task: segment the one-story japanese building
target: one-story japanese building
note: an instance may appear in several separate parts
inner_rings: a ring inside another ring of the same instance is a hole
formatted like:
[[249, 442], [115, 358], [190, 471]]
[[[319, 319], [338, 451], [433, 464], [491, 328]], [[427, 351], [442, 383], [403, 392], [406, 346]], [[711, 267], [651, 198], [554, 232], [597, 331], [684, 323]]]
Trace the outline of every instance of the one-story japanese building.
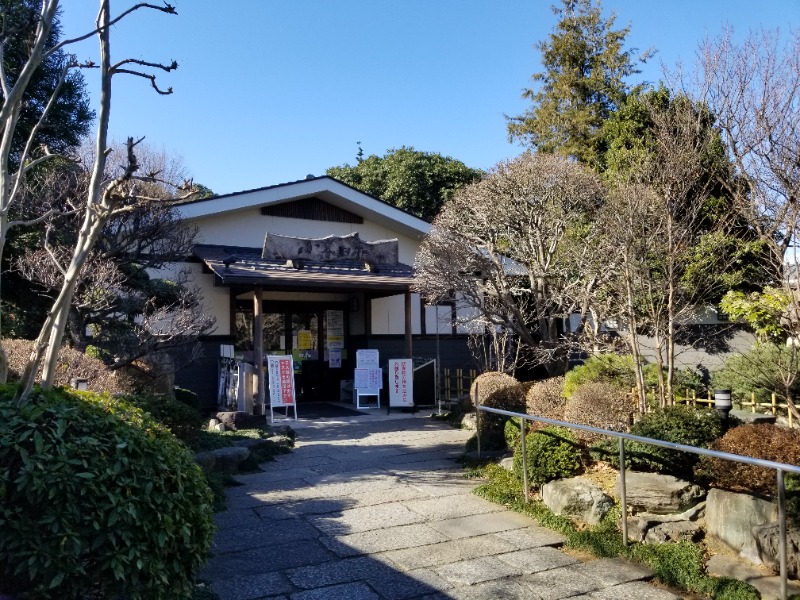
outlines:
[[297, 401], [339, 400], [344, 381], [352, 380], [357, 349], [379, 349], [381, 364], [392, 358], [439, 357], [442, 365], [460, 368], [474, 364], [466, 343], [466, 332], [456, 324], [454, 304], [428, 306], [413, 290], [413, 263], [420, 244], [431, 224], [332, 178], [310, 176], [304, 180], [182, 203], [179, 208], [182, 218], [198, 230], [197, 240], [187, 264], [202, 295], [205, 309], [216, 317], [216, 330], [202, 340], [203, 358], [176, 375], [176, 384], [196, 392], [205, 407], [245, 400], [248, 411], [252, 397], [260, 398], [251, 365], [263, 364], [266, 354], [289, 354], [293, 355]]

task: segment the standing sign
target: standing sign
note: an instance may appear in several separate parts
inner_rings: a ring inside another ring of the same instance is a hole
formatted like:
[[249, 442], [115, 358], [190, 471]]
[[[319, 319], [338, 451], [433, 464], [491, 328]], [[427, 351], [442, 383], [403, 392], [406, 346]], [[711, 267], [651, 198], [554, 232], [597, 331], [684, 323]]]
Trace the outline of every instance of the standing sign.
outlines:
[[291, 355], [271, 355], [267, 357], [268, 363], [269, 386], [270, 412], [271, 420], [274, 420], [273, 409], [282, 407], [286, 409], [285, 415], [288, 419], [289, 413], [289, 406], [294, 408], [294, 418], [297, 419], [297, 411], [295, 395], [293, 359]]
[[364, 349], [356, 351], [356, 368], [354, 372], [354, 384], [357, 408], [369, 408], [366, 406], [361, 406], [361, 400], [362, 396], [377, 396], [377, 407], [380, 408], [380, 391], [383, 383], [382, 370], [379, 366], [379, 351], [375, 349]]
[[413, 363], [412, 359], [393, 359], [389, 361], [389, 407], [413, 407]]

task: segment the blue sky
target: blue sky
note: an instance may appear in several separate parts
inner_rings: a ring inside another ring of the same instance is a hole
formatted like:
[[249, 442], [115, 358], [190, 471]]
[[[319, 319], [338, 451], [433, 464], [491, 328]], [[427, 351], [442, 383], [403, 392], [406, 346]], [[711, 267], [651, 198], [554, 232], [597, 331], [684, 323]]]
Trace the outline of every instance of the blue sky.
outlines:
[[[505, 116], [521, 114], [527, 105], [519, 95], [542, 64], [534, 44], [549, 35], [556, 21], [548, 0], [231, 0], [174, 0], [178, 17], [142, 10], [114, 28], [112, 43], [113, 59], [131, 57], [154, 61], [179, 61], [178, 71], [160, 76], [160, 85], [175, 89], [172, 96], [157, 96], [145, 80], [130, 77], [114, 80], [111, 132], [116, 139], [145, 136], [151, 145], [180, 156], [195, 180], [220, 194], [301, 179], [308, 174], [322, 175], [328, 167], [354, 162], [359, 140], [366, 154], [383, 154], [389, 148], [405, 146], [452, 156], [475, 168], [489, 168], [499, 160], [518, 155], [523, 149], [507, 141]], [[617, 26], [631, 25], [628, 46], [659, 51], [643, 68], [642, 79], [657, 84], [663, 64], [671, 68], [680, 60], [691, 66], [698, 41], [730, 24], [741, 37], [751, 28], [800, 27], [800, 0], [605, 0], [603, 11], [617, 14]], [[62, 21], [65, 37], [85, 31], [95, 19], [96, 1], [72, 0], [65, 5]], [[95, 41], [74, 47], [79, 58], [95, 57]], [[95, 93], [96, 81], [88, 74], [89, 93]], [[117, 11], [129, 3], [117, 0]]]

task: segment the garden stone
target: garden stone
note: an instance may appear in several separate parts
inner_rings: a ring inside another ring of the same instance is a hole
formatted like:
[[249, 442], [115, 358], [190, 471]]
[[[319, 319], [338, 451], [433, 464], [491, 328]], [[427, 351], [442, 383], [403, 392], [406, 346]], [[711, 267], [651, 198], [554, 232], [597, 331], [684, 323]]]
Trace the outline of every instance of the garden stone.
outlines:
[[461, 428], [470, 431], [477, 431], [476, 413], [467, 413], [462, 416], [461, 422]]
[[680, 542], [685, 541], [692, 542], [696, 541], [701, 535], [701, 527], [696, 523], [688, 521], [677, 521], [658, 524], [647, 532], [644, 542], [650, 544], [655, 544], [667, 542]]
[[[626, 490], [627, 506], [635, 510], [657, 514], [666, 514], [680, 512], [695, 505], [703, 499], [705, 492], [698, 486], [669, 475], [626, 471]], [[615, 493], [620, 496], [620, 477], [618, 476], [615, 485]]]
[[253, 450], [262, 448], [274, 445], [274, 440], [269, 439], [260, 438], [262, 439], [247, 439], [237, 440], [234, 442], [234, 446], [237, 447], [247, 448]]
[[196, 459], [199, 464], [204, 464], [211, 460], [212, 469], [217, 472], [232, 473], [237, 473], [240, 464], [250, 456], [250, 449], [239, 447], [226, 447], [196, 454]]
[[[659, 515], [659, 514], [642, 512], [628, 518], [628, 538], [633, 541], [644, 542], [648, 536], [649, 530], [657, 528], [663, 524], [682, 523], [678, 527], [689, 527], [685, 524], [703, 517], [705, 509], [705, 502], [702, 502], [697, 505], [681, 513]], [[661, 538], [661, 533], [655, 534]], [[701, 529], [699, 526], [695, 529]]]
[[754, 534], [753, 528], [773, 523], [778, 519], [777, 507], [771, 502], [747, 494], [737, 493], [716, 489], [711, 489], [708, 495], [706, 507], [706, 522], [707, 532], [739, 552], [741, 556], [757, 564], [761, 562]]
[[227, 428], [231, 430], [246, 429], [253, 429], [265, 426], [265, 416], [255, 416], [243, 411], [222, 411], [215, 414], [215, 417], [225, 424]]
[[200, 452], [195, 455], [195, 460], [204, 471], [209, 472], [213, 471], [216, 460], [214, 456], [211, 452]]
[[597, 486], [583, 477], [576, 477], [567, 479], [552, 481], [542, 486], [541, 491], [542, 500], [555, 514], [569, 516], [591, 525], [599, 524], [614, 504], [613, 499], [607, 495]]
[[213, 418], [209, 420], [208, 426], [208, 430], [209, 430], [213, 431], [215, 428], [220, 422], [217, 418]]
[[739, 419], [744, 424], [759, 424], [763, 423], [772, 424], [776, 423], [777, 418], [775, 415], [759, 413], [754, 413], [750, 411], [740, 410], [731, 410], [730, 415]]
[[226, 431], [226, 427], [224, 423], [218, 423], [213, 427], [213, 431], [222, 432]]
[[[779, 526], [778, 522], [767, 525], [754, 527], [753, 532], [756, 542], [757, 550], [761, 562], [776, 573], [780, 572], [779, 551], [780, 543]], [[797, 580], [800, 575], [800, 528], [789, 526], [787, 530], [787, 573], [789, 578]]]
[[509, 471], [513, 471], [513, 457], [505, 457], [500, 460], [499, 465], [505, 469]]

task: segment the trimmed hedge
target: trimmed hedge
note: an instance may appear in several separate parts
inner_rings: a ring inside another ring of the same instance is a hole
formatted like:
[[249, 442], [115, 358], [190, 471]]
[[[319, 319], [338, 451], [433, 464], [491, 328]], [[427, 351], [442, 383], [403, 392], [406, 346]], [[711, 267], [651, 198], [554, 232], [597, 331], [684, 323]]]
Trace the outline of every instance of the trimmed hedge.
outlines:
[[[722, 434], [722, 422], [717, 412], [710, 409], [699, 409], [683, 406], [672, 406], [645, 414], [641, 419], [632, 426], [630, 433], [635, 435], [688, 445], [707, 448]], [[637, 442], [625, 441], [626, 467], [641, 471], [649, 471], [667, 474], [686, 479], [692, 478], [694, 468], [699, 459], [699, 455], [659, 447]], [[590, 449], [593, 454], [619, 468], [618, 440], [614, 439], [607, 439], [599, 442]]]
[[205, 560], [213, 531], [211, 516], [211, 493], [200, 469], [189, 450], [147, 414], [121, 400], [73, 390], [35, 391], [28, 405], [18, 409], [13, 401], [14, 386], [1, 386], [0, 395], [0, 590], [24, 598], [82, 598], [91, 594], [135, 600], [157, 598], [178, 600], [189, 597], [193, 590], [193, 574]]
[[[526, 437], [526, 447], [528, 478], [529, 483], [533, 485], [541, 485], [555, 479], [568, 478], [577, 474], [581, 469], [581, 448], [575, 437], [569, 430], [558, 427], [549, 426], [529, 433]], [[515, 473], [521, 477], [523, 470], [522, 449], [521, 444], [514, 451], [513, 464]]]
[[[480, 375], [473, 381], [470, 391], [471, 398], [475, 398], [476, 385], [479, 405], [521, 413], [525, 413], [525, 399], [521, 384], [511, 376], [497, 372], [488, 372]], [[479, 416], [479, 431], [482, 447], [487, 450], [505, 448], [504, 426], [508, 418], [504, 416], [485, 412], [481, 412]]]

